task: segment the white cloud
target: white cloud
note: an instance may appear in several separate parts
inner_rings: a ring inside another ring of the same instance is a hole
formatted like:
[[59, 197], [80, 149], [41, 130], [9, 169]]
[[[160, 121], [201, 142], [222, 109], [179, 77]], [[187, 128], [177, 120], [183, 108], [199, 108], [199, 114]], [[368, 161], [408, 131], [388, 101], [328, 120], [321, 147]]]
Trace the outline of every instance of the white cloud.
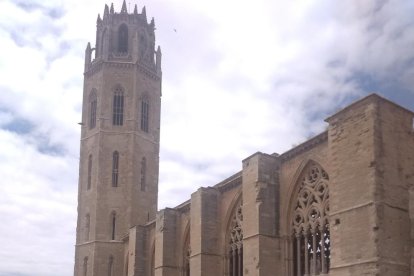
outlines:
[[[413, 109], [414, 66], [414, 2], [398, 0], [380, 1], [300, 1], [226, 1], [150, 0], [138, 2], [140, 10], [146, 4], [148, 17], [155, 16], [158, 42], [163, 48], [163, 89], [159, 207], [174, 206], [185, 200], [200, 186], [211, 186], [241, 169], [241, 159], [259, 150], [269, 153], [286, 151], [292, 146], [323, 130], [325, 126], [322, 118], [373, 88]], [[72, 275], [75, 236], [79, 139], [79, 128], [82, 94], [83, 55], [87, 40], [94, 44], [96, 15], [103, 12], [103, 3], [99, 1], [19, 1], [0, 2], [0, 82], [0, 174], [4, 177], [0, 189], [0, 212], [5, 226], [0, 229], [1, 252], [0, 275], [20, 274], [27, 275]], [[122, 0], [115, 1], [115, 9], [120, 10]]]

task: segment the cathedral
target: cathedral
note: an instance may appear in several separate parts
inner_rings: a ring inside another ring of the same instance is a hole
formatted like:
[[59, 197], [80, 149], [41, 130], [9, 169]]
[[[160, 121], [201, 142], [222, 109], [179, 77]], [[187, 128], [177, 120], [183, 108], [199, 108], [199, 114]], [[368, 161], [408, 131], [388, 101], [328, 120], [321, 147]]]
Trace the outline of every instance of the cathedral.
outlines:
[[98, 15], [95, 48], [88, 43], [85, 53], [84, 79], [79, 173], [78, 206], [74, 276], [304, 276], [319, 275], [342, 276], [377, 275], [400, 276], [414, 275], [414, 214], [414, 145], [413, 112], [375, 94], [371, 94], [326, 118], [327, 130], [286, 152], [269, 154], [258, 152], [241, 160], [241, 170], [218, 183], [194, 191], [188, 200], [173, 208], [157, 209], [159, 162], [161, 91], [162, 76], [160, 47], [155, 45], [155, 24], [153, 19], [148, 21], [145, 8], [128, 11], [125, 0], [119, 12], [106, 5], [102, 17]]

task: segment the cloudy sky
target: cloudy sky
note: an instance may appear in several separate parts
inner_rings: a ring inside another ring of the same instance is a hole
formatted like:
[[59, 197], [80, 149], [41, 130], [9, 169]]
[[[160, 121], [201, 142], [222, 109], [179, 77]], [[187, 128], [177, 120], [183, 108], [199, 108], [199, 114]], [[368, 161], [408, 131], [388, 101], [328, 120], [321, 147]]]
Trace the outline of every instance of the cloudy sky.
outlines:
[[[189, 198], [191, 192], [201, 186], [210, 186], [240, 170], [242, 159], [257, 151], [282, 153], [325, 129], [324, 118], [355, 100], [374, 91], [408, 108], [414, 108], [414, 0], [351, 0], [347, 1], [263, 0], [150, 0], [135, 2], [131, 0], [130, 9], [136, 3], [140, 9], [146, 4], [148, 17], [155, 17], [157, 41], [163, 51], [163, 92], [159, 208], [176, 205]], [[82, 89], [83, 52], [88, 41], [94, 44], [96, 16], [102, 14], [105, 2], [96, 0], [0, 0], [0, 173], [2, 180], [0, 184], [0, 275], [39, 276], [73, 275], [76, 218], [78, 166]], [[120, 11], [121, 1], [115, 0], [115, 10]]]

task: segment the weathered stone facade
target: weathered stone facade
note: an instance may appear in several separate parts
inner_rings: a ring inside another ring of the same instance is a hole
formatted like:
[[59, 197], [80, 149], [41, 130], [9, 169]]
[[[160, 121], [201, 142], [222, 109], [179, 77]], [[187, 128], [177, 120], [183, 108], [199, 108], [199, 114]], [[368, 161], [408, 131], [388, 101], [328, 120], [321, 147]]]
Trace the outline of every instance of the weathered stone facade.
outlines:
[[200, 188], [192, 194], [189, 200], [176, 207], [157, 211], [158, 168], [161, 83], [161, 50], [155, 50], [154, 22], [147, 23], [145, 11], [128, 14], [125, 2], [120, 13], [106, 6], [103, 18], [98, 17], [96, 48], [87, 47], [86, 52], [79, 185], [78, 218], [75, 265], [75, 276], [93, 275], [100, 276], [200, 276], [227, 275], [231, 276], [308, 275], [354, 276], [359, 275], [414, 275], [413, 228], [410, 223], [414, 220], [414, 146], [413, 113], [375, 94], [363, 98], [326, 119], [328, 130], [283, 154], [256, 153], [242, 161], [242, 171], [211, 187]]

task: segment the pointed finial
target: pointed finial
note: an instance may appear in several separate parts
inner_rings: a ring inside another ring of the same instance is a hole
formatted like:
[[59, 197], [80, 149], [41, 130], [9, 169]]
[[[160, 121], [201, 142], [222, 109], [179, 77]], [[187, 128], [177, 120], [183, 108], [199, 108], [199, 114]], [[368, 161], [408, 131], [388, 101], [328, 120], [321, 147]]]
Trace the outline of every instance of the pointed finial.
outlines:
[[97, 21], [97, 23], [100, 23], [102, 20], [100, 16], [100, 14], [98, 14]]
[[126, 1], [124, 0], [122, 5], [121, 12], [122, 13], [127, 13]]
[[152, 17], [150, 25], [153, 27], [155, 27], [155, 24], [154, 17]]
[[104, 17], [103, 15], [104, 19], [109, 13], [109, 8], [107, 4], [105, 4], [104, 13]]
[[136, 3], [134, 9], [134, 14], [138, 14], [137, 5]]
[[156, 52], [156, 68], [158, 72], [161, 72], [161, 56], [162, 58], [161, 48], [159, 45]]
[[91, 45], [89, 41], [87, 44], [87, 48], [85, 49], [90, 50], [91, 50]]
[[114, 7], [113, 3], [111, 3], [110, 12], [112, 14], [114, 14]]

